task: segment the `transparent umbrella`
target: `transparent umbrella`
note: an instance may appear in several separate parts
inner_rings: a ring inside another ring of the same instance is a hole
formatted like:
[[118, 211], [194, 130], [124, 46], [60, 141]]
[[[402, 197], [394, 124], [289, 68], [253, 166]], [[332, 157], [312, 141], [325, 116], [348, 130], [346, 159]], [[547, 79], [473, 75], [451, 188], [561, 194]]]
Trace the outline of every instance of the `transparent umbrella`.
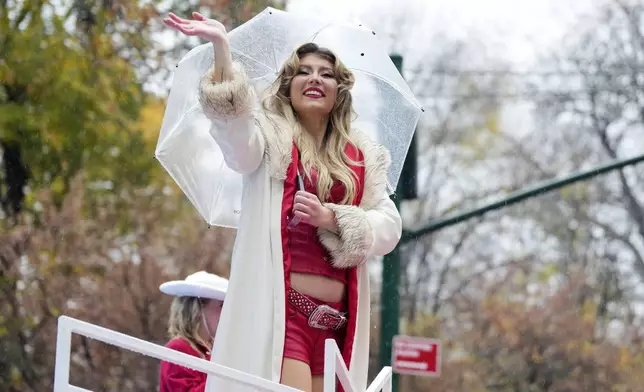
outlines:
[[[337, 24], [280, 11], [270, 7], [229, 33], [233, 60], [243, 65], [259, 97], [275, 79], [282, 65], [296, 48], [305, 42], [314, 42], [333, 51], [355, 75], [356, 80], [352, 93], [356, 114], [352, 127], [360, 129], [389, 150], [393, 161], [388, 174], [390, 191], [396, 187], [405, 157], [422, 110], [421, 106], [396, 68], [376, 33], [359, 25]], [[227, 168], [219, 148], [209, 134], [210, 123], [201, 110], [198, 100], [199, 79], [213, 64], [213, 51], [210, 43], [193, 48], [177, 65], [156, 150], [156, 157], [180, 187], [209, 225], [236, 228], [241, 210], [242, 176]]]

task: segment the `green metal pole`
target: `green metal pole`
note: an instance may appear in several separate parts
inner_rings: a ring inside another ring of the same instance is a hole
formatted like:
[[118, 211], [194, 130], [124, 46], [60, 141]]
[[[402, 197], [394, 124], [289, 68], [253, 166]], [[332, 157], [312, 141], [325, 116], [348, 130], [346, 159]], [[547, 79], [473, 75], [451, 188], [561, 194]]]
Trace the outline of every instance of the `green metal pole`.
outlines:
[[[393, 337], [398, 334], [399, 328], [399, 298], [400, 260], [399, 245], [394, 250], [383, 258], [381, 298], [380, 351], [380, 367], [391, 366], [392, 362], [392, 345]], [[398, 182], [396, 194], [391, 197], [398, 210], [400, 209], [399, 195], [401, 195], [405, 180], [401, 177]], [[400, 72], [402, 73], [402, 57], [398, 55], [391, 55], [390, 58]], [[393, 387], [391, 392], [398, 392], [398, 375], [394, 373], [392, 381]]]
[[400, 244], [403, 244], [415, 240], [419, 237], [441, 229], [450, 226], [457, 224], [474, 217], [483, 215], [488, 212], [493, 211], [554, 190], [559, 189], [577, 182], [584, 181], [608, 172], [644, 162], [644, 155], [640, 155], [628, 159], [618, 160], [584, 171], [573, 173], [559, 179], [553, 179], [535, 184], [535, 185], [513, 193], [502, 199], [470, 210], [435, 220], [426, 226], [416, 230], [404, 232]]

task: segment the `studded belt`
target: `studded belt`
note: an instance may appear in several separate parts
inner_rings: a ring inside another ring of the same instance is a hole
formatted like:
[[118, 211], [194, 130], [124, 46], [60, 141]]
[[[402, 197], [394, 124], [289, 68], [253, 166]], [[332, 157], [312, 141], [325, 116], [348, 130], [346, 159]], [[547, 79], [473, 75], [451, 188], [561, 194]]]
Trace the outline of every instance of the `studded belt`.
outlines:
[[347, 322], [346, 313], [341, 312], [325, 304], [319, 305], [304, 295], [295, 290], [290, 289], [288, 293], [288, 300], [291, 305], [303, 314], [308, 317], [308, 323], [310, 327], [325, 330], [330, 329], [337, 330], [345, 326]]

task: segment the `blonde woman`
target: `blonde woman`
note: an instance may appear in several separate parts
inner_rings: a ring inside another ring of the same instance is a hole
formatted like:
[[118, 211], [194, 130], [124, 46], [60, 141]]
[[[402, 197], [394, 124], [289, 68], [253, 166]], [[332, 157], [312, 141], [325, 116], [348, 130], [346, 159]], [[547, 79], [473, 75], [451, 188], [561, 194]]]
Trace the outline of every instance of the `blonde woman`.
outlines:
[[[212, 342], [218, 327], [222, 307], [228, 284], [227, 280], [216, 275], [201, 271], [188, 276], [185, 280], [167, 282], [161, 285], [160, 289], [163, 293], [175, 296], [171, 305], [168, 329], [171, 339], [166, 347], [197, 357], [209, 359], [212, 351]], [[160, 392], [200, 392], [205, 390], [206, 380], [206, 374], [170, 362], [162, 361], [160, 368]]]
[[[393, 250], [401, 235], [401, 219], [386, 190], [387, 172], [390, 159], [387, 151], [351, 128], [353, 75], [331, 51], [311, 43], [299, 47], [282, 67], [270, 93], [263, 101], [261, 109], [254, 109], [254, 91], [242, 68], [232, 61], [226, 30], [221, 23], [193, 12], [193, 19], [187, 20], [172, 14], [164, 20], [167, 25], [187, 35], [200, 37], [213, 43], [215, 57], [214, 66], [202, 77], [200, 99], [203, 111], [213, 123], [210, 132], [222, 151], [227, 165], [244, 176], [242, 210], [232, 258], [231, 279], [212, 358], [217, 363], [309, 392], [322, 390], [325, 339], [334, 339], [340, 348], [357, 391], [366, 389], [370, 321], [368, 271], [365, 263], [370, 257], [383, 255]], [[207, 391], [242, 391], [243, 387], [221, 379], [209, 378]]]

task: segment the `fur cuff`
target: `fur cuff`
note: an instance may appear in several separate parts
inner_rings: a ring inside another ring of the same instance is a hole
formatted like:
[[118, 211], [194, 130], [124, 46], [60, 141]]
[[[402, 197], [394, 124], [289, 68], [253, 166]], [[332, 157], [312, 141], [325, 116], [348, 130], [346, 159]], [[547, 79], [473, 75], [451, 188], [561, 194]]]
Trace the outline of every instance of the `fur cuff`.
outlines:
[[252, 96], [252, 88], [249, 82], [248, 78], [241, 65], [234, 63], [234, 79], [216, 83], [213, 78], [214, 68], [209, 69], [201, 78], [199, 94], [199, 100], [205, 115], [211, 119], [219, 119], [223, 120], [235, 118], [252, 111], [253, 105]]
[[367, 220], [365, 211], [360, 208], [355, 206], [340, 205], [328, 203], [324, 205], [334, 211], [335, 215], [335, 219], [339, 229], [339, 235], [324, 229], [318, 228], [318, 236], [322, 244], [330, 253], [333, 259], [332, 265], [337, 268], [347, 268], [356, 267], [364, 263], [367, 259], [368, 253], [372, 246], [372, 241], [371, 228]]

